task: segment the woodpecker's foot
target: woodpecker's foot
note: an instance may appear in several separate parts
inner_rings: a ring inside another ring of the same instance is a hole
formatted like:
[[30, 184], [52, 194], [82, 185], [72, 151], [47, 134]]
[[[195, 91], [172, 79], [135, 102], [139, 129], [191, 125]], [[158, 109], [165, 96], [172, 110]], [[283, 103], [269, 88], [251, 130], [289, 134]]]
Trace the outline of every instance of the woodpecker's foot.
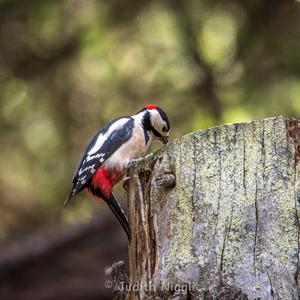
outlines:
[[127, 191], [129, 186], [130, 177], [129, 176], [125, 176], [127, 177], [124, 177], [123, 182], [123, 189]]
[[153, 153], [149, 153], [151, 154], [147, 154], [146, 156], [136, 159], [131, 160], [128, 164], [128, 169], [136, 165], [136, 163], [139, 163], [137, 162], [149, 159], [154, 156]]
[[175, 174], [170, 173], [166, 173], [159, 176], [155, 179], [156, 183], [157, 186], [160, 187], [170, 188], [175, 187], [176, 183], [176, 178]]
[[130, 160], [128, 164], [128, 169], [134, 166], [136, 163], [137, 162], [140, 160], [143, 160], [141, 159], [132, 159], [134, 160]]

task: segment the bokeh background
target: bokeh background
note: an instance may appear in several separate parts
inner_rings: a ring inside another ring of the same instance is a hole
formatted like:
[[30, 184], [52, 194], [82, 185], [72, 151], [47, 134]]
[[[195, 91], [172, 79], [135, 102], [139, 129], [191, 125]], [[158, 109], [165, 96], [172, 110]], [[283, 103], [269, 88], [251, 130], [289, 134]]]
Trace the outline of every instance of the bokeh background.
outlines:
[[[108, 121], [121, 115], [131, 115], [146, 104], [156, 103], [168, 113], [172, 128], [172, 138], [219, 124], [283, 115], [296, 117], [300, 115], [300, 2], [288, 0], [183, 0], [163, 1], [113, 0], [107, 1], [85, 0], [0, 0], [0, 7], [0, 167], [0, 300], [111, 299], [111, 290], [104, 288], [104, 268], [115, 261], [127, 259], [127, 243], [125, 235], [106, 206], [81, 194], [69, 209], [63, 209], [62, 204], [71, 187], [70, 181], [75, 167], [92, 135]], [[124, 192], [119, 188], [118, 197], [123, 199]]]

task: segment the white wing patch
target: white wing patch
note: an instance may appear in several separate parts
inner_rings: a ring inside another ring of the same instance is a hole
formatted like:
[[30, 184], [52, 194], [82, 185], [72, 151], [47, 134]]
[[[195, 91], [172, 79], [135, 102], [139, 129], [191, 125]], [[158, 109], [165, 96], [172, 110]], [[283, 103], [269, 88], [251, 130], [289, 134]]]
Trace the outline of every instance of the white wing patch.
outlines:
[[107, 139], [112, 133], [112, 132], [117, 130], [121, 128], [128, 122], [129, 118], [123, 118], [118, 120], [110, 126], [108, 130], [103, 134], [100, 134], [97, 139], [94, 146], [92, 147], [88, 153], [87, 152], [88, 158], [86, 159], [89, 159], [89, 155], [90, 156], [97, 152], [102, 146]]
[[95, 168], [95, 164], [91, 165], [90, 165], [84, 168], [79, 170], [78, 175], [81, 176], [81, 174], [87, 171], [91, 171], [89, 172], [94, 173], [96, 171]]
[[93, 159], [99, 158], [97, 159], [101, 162], [99, 163], [103, 163], [105, 159], [104, 160], [105, 153], [98, 153], [94, 155], [88, 155], [86, 159], [87, 162]]
[[[76, 170], [72, 180], [73, 184], [73, 195], [74, 195], [83, 189], [87, 183], [99, 167], [107, 162], [108, 158], [112, 158], [111, 161], [119, 164], [120, 158], [118, 155], [112, 157], [115, 152], [120, 148], [125, 145], [126, 145], [132, 134], [134, 126], [134, 120], [130, 117], [124, 117], [114, 121], [104, 128], [98, 132], [96, 136], [93, 138], [84, 155], [77, 170]], [[121, 162], [121, 167], [123, 167], [123, 161], [127, 161], [123, 159]], [[129, 150], [127, 148], [127, 153]]]
[[[88, 162], [95, 159], [102, 164], [105, 160], [105, 153], [96, 153], [100, 150], [104, 143], [110, 136], [113, 132], [119, 130], [117, 129], [121, 129], [128, 121], [128, 118], [122, 118], [113, 123], [105, 133], [99, 135], [93, 147], [89, 150], [85, 159], [83, 163], [83, 165]], [[90, 171], [88, 172], [93, 173], [96, 171], [95, 166], [95, 164], [91, 164], [93, 165], [89, 165], [84, 168], [79, 169], [78, 174], [79, 178], [83, 173]], [[82, 185], [83, 184], [84, 184], [86, 180], [86, 176], [83, 176], [80, 180]]]

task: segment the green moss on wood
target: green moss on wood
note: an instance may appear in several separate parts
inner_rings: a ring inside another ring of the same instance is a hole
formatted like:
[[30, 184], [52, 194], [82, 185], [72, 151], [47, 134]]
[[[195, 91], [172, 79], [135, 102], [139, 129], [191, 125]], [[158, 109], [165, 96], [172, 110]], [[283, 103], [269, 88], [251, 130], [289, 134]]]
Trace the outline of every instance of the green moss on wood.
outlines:
[[[131, 184], [130, 198], [131, 218], [137, 219], [136, 215], [139, 211], [139, 197], [135, 190], [143, 186], [142, 196], [153, 224], [148, 224], [155, 234], [155, 241], [148, 236], [150, 229], [145, 231], [143, 237], [151, 249], [155, 248], [155, 257], [149, 258], [141, 249], [137, 249], [142, 243], [133, 243], [130, 250], [131, 264], [135, 264], [141, 271], [147, 273], [146, 261], [152, 258], [154, 267], [153, 273], [143, 277], [132, 274], [132, 280], [146, 283], [147, 280], [152, 280], [158, 288], [167, 282], [182, 284], [193, 283], [197, 288], [193, 295], [197, 299], [202, 297], [205, 291], [212, 290], [222, 282], [239, 287], [250, 299], [260, 297], [264, 299], [271, 296], [271, 292], [278, 297], [285, 295], [286, 299], [294, 299], [297, 295], [294, 277], [298, 267], [298, 224], [296, 220], [296, 196], [297, 186], [293, 144], [287, 137], [286, 118], [280, 117], [258, 121], [222, 126], [189, 134], [173, 141], [156, 153], [136, 163], [131, 170], [132, 174], [139, 174], [150, 170], [150, 176], [147, 182]], [[176, 187], [168, 190], [159, 189], [155, 184], [155, 178], [165, 172], [176, 172]], [[142, 253], [138, 261], [134, 255], [138, 250]]]

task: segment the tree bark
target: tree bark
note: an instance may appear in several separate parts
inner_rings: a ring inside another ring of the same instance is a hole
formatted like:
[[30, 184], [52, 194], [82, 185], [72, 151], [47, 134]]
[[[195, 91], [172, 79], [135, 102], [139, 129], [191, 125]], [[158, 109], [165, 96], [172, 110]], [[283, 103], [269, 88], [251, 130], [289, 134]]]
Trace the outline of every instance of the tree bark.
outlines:
[[299, 259], [299, 222], [297, 212], [299, 205], [300, 192], [299, 167], [295, 158], [295, 149], [300, 135], [297, 121], [293, 123], [295, 128], [291, 128], [291, 120], [283, 117], [277, 117], [263, 120], [217, 127], [189, 134], [173, 141], [156, 153], [134, 163], [129, 171], [130, 178], [128, 194], [132, 239], [129, 249], [129, 262], [130, 290], [127, 299], [190, 299], [299, 299], [298, 281]]

